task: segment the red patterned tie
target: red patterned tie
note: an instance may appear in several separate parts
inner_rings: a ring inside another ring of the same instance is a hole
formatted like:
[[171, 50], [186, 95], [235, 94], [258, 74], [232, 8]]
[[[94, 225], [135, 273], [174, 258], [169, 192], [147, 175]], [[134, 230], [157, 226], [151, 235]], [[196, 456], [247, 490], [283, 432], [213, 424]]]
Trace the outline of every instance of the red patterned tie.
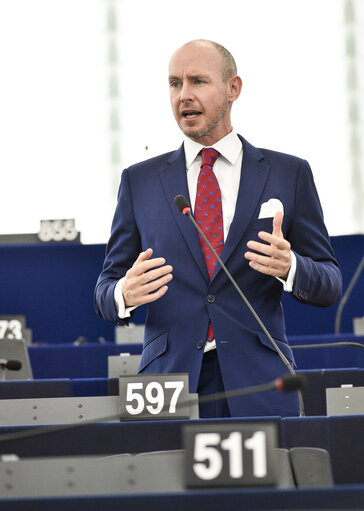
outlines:
[[[198, 178], [197, 187], [196, 199], [194, 211], [194, 215], [197, 222], [216, 252], [220, 257], [224, 242], [222, 207], [221, 193], [219, 185], [213, 170], [213, 166], [220, 153], [212, 148], [204, 148], [201, 153], [202, 162]], [[212, 278], [217, 262], [211, 252], [201, 235], [199, 235], [200, 243], [210, 279]], [[214, 332], [210, 321], [207, 334], [207, 340], [210, 341], [214, 339]]]

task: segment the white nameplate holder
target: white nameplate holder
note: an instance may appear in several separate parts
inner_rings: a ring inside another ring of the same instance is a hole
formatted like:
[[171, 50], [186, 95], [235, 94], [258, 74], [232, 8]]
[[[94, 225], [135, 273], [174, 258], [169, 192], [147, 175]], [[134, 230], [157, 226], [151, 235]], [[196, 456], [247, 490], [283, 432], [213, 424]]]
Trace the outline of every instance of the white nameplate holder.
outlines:
[[277, 486], [278, 480], [275, 464], [276, 455], [274, 450], [277, 445], [277, 430], [275, 424], [262, 422], [261, 423], [249, 422], [249, 423], [185, 425], [183, 429], [183, 436], [185, 452], [185, 487], [190, 488], [198, 487], [200, 488], [246, 486]]
[[121, 420], [181, 419], [191, 417], [191, 396], [188, 391], [189, 386], [187, 373], [171, 373], [167, 374], [143, 374], [123, 376], [119, 377], [120, 415]]

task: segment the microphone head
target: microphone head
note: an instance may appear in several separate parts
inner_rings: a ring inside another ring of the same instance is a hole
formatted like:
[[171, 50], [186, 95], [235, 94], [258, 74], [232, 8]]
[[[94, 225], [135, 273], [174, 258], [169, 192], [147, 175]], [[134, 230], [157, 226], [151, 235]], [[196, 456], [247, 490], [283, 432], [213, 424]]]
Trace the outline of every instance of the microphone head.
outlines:
[[14, 370], [16, 371], [21, 369], [22, 367], [22, 363], [18, 360], [8, 360], [5, 365], [5, 368], [9, 370]]
[[284, 392], [288, 392], [300, 390], [304, 386], [305, 382], [305, 376], [297, 374], [292, 375], [290, 374], [286, 374], [280, 377], [275, 380], [277, 390]]
[[185, 196], [184, 196], [180, 194], [174, 198], [174, 203], [178, 210], [184, 214], [191, 211], [190, 205]]

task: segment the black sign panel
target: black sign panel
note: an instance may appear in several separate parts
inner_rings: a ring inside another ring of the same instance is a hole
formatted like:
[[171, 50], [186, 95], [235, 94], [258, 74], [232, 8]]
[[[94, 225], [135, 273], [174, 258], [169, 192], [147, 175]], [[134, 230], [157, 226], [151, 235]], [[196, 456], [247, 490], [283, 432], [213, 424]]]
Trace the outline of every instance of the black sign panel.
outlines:
[[133, 376], [120, 376], [119, 381], [120, 407], [120, 418], [123, 420], [135, 420], [166, 419], [189, 418], [190, 414], [190, 407], [188, 389], [188, 374], [178, 374], [168, 373], [170, 374], [146, 375], [141, 374]]
[[244, 423], [205, 425], [186, 425], [183, 429], [184, 446], [186, 450], [185, 467], [185, 483], [187, 487], [262, 486], [270, 486], [275, 485], [277, 480], [274, 459], [274, 447], [276, 447], [276, 425], [272, 423], [250, 423]]

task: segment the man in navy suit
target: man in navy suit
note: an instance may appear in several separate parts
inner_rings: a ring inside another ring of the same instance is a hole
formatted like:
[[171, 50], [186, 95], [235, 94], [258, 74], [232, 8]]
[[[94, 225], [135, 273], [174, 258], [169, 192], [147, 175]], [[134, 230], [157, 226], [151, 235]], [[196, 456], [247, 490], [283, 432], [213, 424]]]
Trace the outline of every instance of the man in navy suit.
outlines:
[[[219, 265], [209, 279], [197, 232], [190, 221], [175, 208], [174, 196], [184, 194], [194, 207], [197, 181], [201, 163], [200, 149], [213, 146], [220, 154], [213, 168], [221, 191], [224, 243], [220, 257], [293, 367], [294, 359], [286, 338], [281, 299], [283, 290], [297, 300], [310, 305], [327, 306], [334, 304], [341, 295], [341, 275], [330, 244], [312, 174], [307, 162], [293, 156], [264, 149], [257, 149], [235, 132], [231, 124], [231, 107], [243, 88], [233, 57], [223, 46], [210, 41], [198, 40], [187, 43], [175, 52], [169, 64], [170, 99], [175, 118], [186, 138], [180, 149], [131, 166], [122, 173], [117, 205], [103, 269], [96, 286], [95, 295], [96, 310], [105, 320], [127, 325], [137, 305], [148, 304], [143, 349], [139, 371], [145, 373], [189, 372], [190, 391], [202, 395], [266, 383], [287, 372], [280, 357]], [[274, 415], [289, 416], [298, 414], [297, 393], [283, 394], [271, 391], [250, 396], [230, 398], [199, 407], [202, 417]], [[213, 340], [206, 340], [209, 324], [213, 327]]]

